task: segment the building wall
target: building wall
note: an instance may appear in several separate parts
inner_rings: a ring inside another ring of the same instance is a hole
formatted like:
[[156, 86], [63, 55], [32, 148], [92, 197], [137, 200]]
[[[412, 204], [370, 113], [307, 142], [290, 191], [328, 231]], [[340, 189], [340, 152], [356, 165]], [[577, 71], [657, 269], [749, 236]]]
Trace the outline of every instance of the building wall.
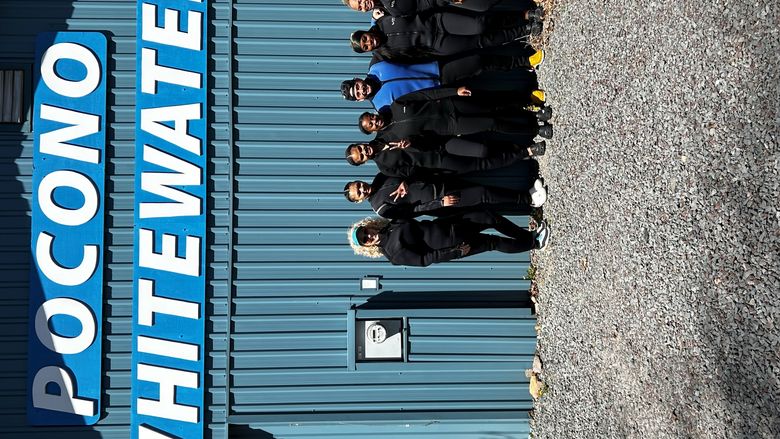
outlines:
[[[529, 263], [528, 255], [482, 254], [464, 261], [421, 268], [392, 266], [383, 260], [368, 260], [354, 255], [345, 242], [348, 225], [372, 213], [368, 204], [349, 204], [341, 194], [345, 182], [358, 178], [370, 180], [377, 171], [373, 164], [353, 168], [344, 161], [344, 149], [349, 143], [370, 139], [357, 131], [357, 116], [371, 106], [343, 100], [338, 89], [341, 81], [366, 73], [370, 57], [351, 52], [347, 36], [354, 30], [368, 27], [365, 15], [355, 13], [334, 0], [284, 1], [240, 0], [235, 2], [236, 132], [234, 267], [230, 372], [230, 422], [258, 426], [284, 419], [296, 422], [316, 422], [327, 414], [349, 420], [353, 412], [372, 412], [377, 419], [388, 413], [412, 413], [433, 419], [450, 412], [494, 409], [518, 420], [517, 413], [532, 407], [523, 370], [530, 365], [535, 346], [534, 319], [523, 300], [530, 283], [523, 280]], [[407, 317], [410, 334], [408, 363], [359, 364], [351, 371], [351, 321], [360, 316]], [[360, 292], [357, 281], [364, 275], [383, 275], [382, 300], [366, 302], [373, 293]], [[526, 217], [514, 217], [518, 224], [527, 225]], [[414, 298], [424, 296], [426, 303], [416, 303]]]
[[[0, 287], [4, 291], [0, 298], [0, 381], [0, 438], [50, 437], [61, 433], [69, 437], [128, 438], [130, 418], [130, 361], [131, 343], [134, 143], [135, 135], [136, 2], [124, 0], [80, 1], [46, 0], [31, 2], [2, 0], [0, 4], [0, 65], [22, 65], [33, 69], [36, 34], [50, 31], [101, 31], [108, 37], [108, 134], [106, 176], [106, 220], [103, 327], [103, 416], [94, 428], [67, 427], [57, 428], [27, 427], [25, 414], [26, 396], [28, 310], [27, 303], [30, 251], [30, 219], [33, 136], [29, 125], [0, 125], [0, 191], [3, 201], [0, 210], [0, 271]], [[228, 176], [230, 165], [228, 91], [229, 6], [227, 1], [210, 0], [211, 41], [210, 88], [209, 201], [209, 278], [207, 292], [208, 309], [206, 422], [208, 432], [220, 438], [225, 432], [225, 384], [228, 278], [230, 184]]]
[[[368, 206], [349, 204], [340, 193], [346, 180], [370, 177], [377, 171], [370, 166], [348, 167], [342, 152], [349, 142], [367, 139], [356, 129], [357, 114], [368, 106], [343, 101], [337, 89], [341, 80], [365, 73], [369, 58], [351, 53], [346, 36], [353, 30], [365, 26], [364, 16], [348, 10], [337, 0], [210, 0], [209, 127], [209, 228], [207, 356], [207, 437], [226, 437], [228, 416], [239, 424], [277, 428], [278, 437], [318, 436], [316, 426], [303, 430], [284, 430], [286, 415], [303, 422], [322, 422], [321, 410], [347, 418], [371, 405], [374, 413], [411, 411], [440, 423], [446, 413], [489, 409], [505, 434], [515, 434], [527, 424], [519, 416], [531, 406], [523, 371], [530, 363], [536, 337], [525, 297], [528, 255], [483, 254], [461, 262], [422, 269], [399, 267], [354, 256], [346, 245], [346, 226], [370, 213]], [[130, 418], [130, 360], [131, 342], [136, 2], [127, 0], [37, 1], [33, 10], [29, 2], [0, 0], [0, 65], [33, 65], [35, 35], [48, 30], [101, 31], [109, 40], [109, 78], [104, 319], [103, 417], [95, 428], [34, 428], [26, 426], [26, 366], [31, 187], [33, 137], [29, 126], [0, 126], [0, 222], [1, 286], [4, 292], [0, 300], [0, 437], [127, 437]], [[408, 317], [410, 332], [410, 363], [350, 367], [349, 329], [354, 317], [378, 314]], [[383, 275], [381, 300], [358, 289], [358, 279], [366, 274]], [[451, 428], [471, 434], [486, 419], [475, 419]], [[518, 224], [526, 225], [526, 217], [514, 217]], [[340, 435], [337, 427], [329, 427], [329, 434]]]

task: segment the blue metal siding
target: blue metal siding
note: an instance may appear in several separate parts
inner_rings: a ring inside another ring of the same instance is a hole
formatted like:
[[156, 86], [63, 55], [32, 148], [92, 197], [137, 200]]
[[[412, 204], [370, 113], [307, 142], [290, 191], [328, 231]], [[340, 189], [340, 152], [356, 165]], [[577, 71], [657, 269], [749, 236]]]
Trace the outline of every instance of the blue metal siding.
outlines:
[[[230, 420], [272, 432], [277, 438], [330, 437], [363, 437], [368, 433], [394, 437], [426, 433], [425, 437], [478, 438], [487, 419], [468, 421], [441, 431], [406, 429], [371, 421], [361, 430], [346, 425], [301, 427], [326, 412], [349, 421], [351, 412], [411, 412], [434, 413], [496, 410], [516, 414], [532, 406], [523, 369], [529, 367], [535, 347], [534, 319], [527, 309], [487, 309], [484, 315], [475, 315], [467, 308], [442, 315], [436, 310], [417, 310], [415, 318], [410, 317], [410, 363], [360, 363], [355, 371], [348, 371], [348, 311], [353, 304], [360, 305], [370, 295], [358, 290], [358, 280], [365, 274], [383, 275], [383, 290], [442, 292], [442, 304], [449, 292], [516, 291], [518, 300], [530, 285], [523, 279], [529, 264], [528, 255], [482, 254], [462, 261], [423, 268], [395, 267], [382, 260], [369, 260], [355, 256], [345, 241], [348, 225], [372, 213], [369, 206], [346, 202], [341, 192], [345, 183], [356, 178], [370, 179], [376, 172], [374, 165], [351, 167], [342, 156], [347, 143], [370, 139], [357, 131], [357, 116], [370, 106], [343, 100], [338, 89], [342, 80], [365, 74], [370, 57], [352, 53], [346, 36], [356, 29], [368, 27], [365, 16], [351, 11], [336, 0], [288, 1], [237, 0], [235, 6], [235, 197], [230, 374]], [[507, 437], [527, 437], [527, 420], [515, 418], [494, 424]], [[289, 414], [297, 427], [273, 425], [273, 418]], [[377, 312], [399, 317], [416, 313], [390, 309]], [[515, 217], [517, 224], [527, 225], [527, 217]], [[474, 308], [481, 303], [477, 292]], [[365, 316], [377, 311], [360, 310]]]
[[[55, 30], [102, 31], [109, 37], [109, 132], [107, 172], [106, 263], [104, 302], [104, 416], [95, 427], [30, 428], [25, 425], [26, 389], [27, 300], [29, 268], [30, 214], [33, 137], [30, 132], [9, 132], [10, 126], [0, 126], [0, 192], [2, 199], [0, 243], [3, 259], [0, 286], [4, 292], [0, 301], [0, 343], [3, 347], [0, 358], [3, 381], [0, 391], [0, 437], [50, 437], [54, 434], [83, 438], [127, 438], [130, 417], [130, 352], [131, 335], [134, 124], [136, 1], [78, 1], [43, 1], [29, 2], [4, 0], [0, 6], [0, 63], [33, 64], [36, 33]], [[211, 60], [209, 70], [210, 113], [209, 120], [212, 131], [209, 154], [209, 269], [207, 343], [207, 437], [225, 437], [225, 377], [227, 338], [228, 271], [230, 186], [228, 177], [230, 162], [228, 91], [230, 80], [228, 57], [230, 8], [227, 0], [211, 0], [210, 14]]]

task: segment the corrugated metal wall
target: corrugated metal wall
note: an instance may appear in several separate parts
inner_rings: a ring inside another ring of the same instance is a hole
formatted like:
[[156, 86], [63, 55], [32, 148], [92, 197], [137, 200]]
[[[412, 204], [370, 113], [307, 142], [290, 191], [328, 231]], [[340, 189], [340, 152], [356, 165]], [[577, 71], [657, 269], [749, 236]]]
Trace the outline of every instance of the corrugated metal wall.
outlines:
[[[440, 420], [380, 422], [320, 423], [305, 424], [295, 423], [274, 423], [259, 425], [252, 425], [247, 429], [241, 430], [236, 427], [231, 427], [231, 439], [256, 439], [260, 438], [289, 439], [363, 439], [368, 438], [387, 439], [410, 438], [441, 439], [528, 439], [530, 432], [529, 422], [525, 419], [508, 420], [504, 419], [491, 419], [488, 414], [481, 421], [449, 419]], [[263, 431], [273, 436], [261, 436], [257, 431]]]
[[[1, 294], [0, 308], [0, 437], [51, 437], [55, 434], [81, 438], [100, 437], [126, 438], [129, 434], [132, 273], [134, 127], [136, 1], [88, 1], [38, 0], [34, 2], [1, 0], [0, 5], [0, 64], [33, 64], [36, 33], [48, 31], [69, 30], [105, 32], [109, 38], [108, 156], [106, 190], [106, 264], [104, 300], [104, 351], [103, 417], [95, 428], [34, 428], [25, 426], [26, 389], [27, 303], [29, 268], [30, 214], [33, 135], [18, 126], [0, 125], [0, 207]], [[229, 173], [230, 153], [228, 105], [229, 87], [228, 60], [230, 7], [227, 1], [211, 0], [210, 120], [211, 124], [209, 226], [210, 280], [207, 292], [209, 303], [209, 357], [207, 361], [207, 424], [216, 437], [223, 437], [225, 429], [225, 380], [228, 284], [229, 224]]]
[[[369, 139], [356, 129], [357, 114], [370, 106], [345, 101], [338, 92], [340, 81], [366, 73], [369, 57], [352, 53], [347, 38], [351, 31], [367, 27], [366, 16], [350, 11], [337, 0], [236, 0], [234, 9], [235, 29], [235, 232], [230, 379], [230, 420], [262, 427], [285, 413], [296, 413], [291, 421], [302, 422], [315, 419], [318, 412], [387, 411], [505, 410], [513, 415], [532, 406], [523, 369], [529, 367], [535, 344], [534, 320], [526, 308], [502, 309], [491, 296], [491, 290], [519, 301], [530, 282], [521, 280], [527, 272], [528, 255], [482, 254], [463, 261], [424, 268], [395, 267], [384, 261], [355, 257], [346, 243], [346, 229], [351, 223], [372, 213], [369, 206], [349, 203], [342, 196], [343, 184], [357, 177], [370, 179], [376, 171], [375, 166], [351, 167], [343, 159], [344, 148], [351, 142]], [[409, 316], [411, 356], [409, 363], [374, 364], [348, 371], [348, 310], [369, 297], [358, 290], [358, 279], [367, 274], [382, 275], [385, 292], [440, 292], [439, 298], [421, 310], [390, 303], [357, 311], [358, 315]], [[450, 305], [452, 292], [462, 292], [470, 298]], [[279, 437], [306, 437], [290, 431]], [[527, 218], [515, 218], [520, 225], [527, 225]], [[516, 429], [508, 427], [504, 434], [517, 433]], [[352, 431], [344, 427], [335, 436]], [[308, 434], [319, 437], [315, 427]]]

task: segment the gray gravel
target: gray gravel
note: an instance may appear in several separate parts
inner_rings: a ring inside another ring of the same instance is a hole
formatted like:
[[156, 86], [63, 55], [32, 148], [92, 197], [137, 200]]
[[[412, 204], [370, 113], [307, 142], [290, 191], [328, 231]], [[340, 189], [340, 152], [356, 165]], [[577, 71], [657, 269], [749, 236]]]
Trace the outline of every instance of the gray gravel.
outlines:
[[554, 28], [539, 78], [555, 111], [555, 137], [541, 163], [551, 195], [544, 211], [554, 230], [551, 248], [537, 255], [541, 329], [539, 343], [548, 392], [536, 403], [534, 438], [780, 438], [780, 31], [780, 2], [713, 1], [562, 0], [551, 16]]

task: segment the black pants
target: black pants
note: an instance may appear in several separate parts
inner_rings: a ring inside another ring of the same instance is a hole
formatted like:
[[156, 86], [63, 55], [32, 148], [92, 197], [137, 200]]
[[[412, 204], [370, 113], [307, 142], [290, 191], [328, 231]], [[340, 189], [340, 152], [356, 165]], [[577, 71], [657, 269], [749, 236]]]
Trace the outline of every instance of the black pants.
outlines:
[[530, 212], [530, 196], [527, 191], [519, 192], [507, 189], [483, 186], [481, 185], [468, 185], [464, 183], [453, 183], [449, 184], [445, 183], [444, 186], [443, 195], [456, 195], [460, 198], [459, 203], [454, 207], [471, 207], [483, 205], [513, 204]]
[[452, 6], [479, 12], [483, 12], [488, 10], [503, 0], [463, 0], [462, 4], [457, 4], [451, 3], [450, 5]]
[[526, 148], [517, 148], [513, 151], [503, 152], [482, 158], [468, 157], [449, 154], [442, 155], [440, 167], [450, 171], [454, 174], [460, 174], [495, 169], [508, 166], [528, 156]]
[[448, 61], [441, 61], [439, 65], [442, 84], [447, 85], [460, 86], [465, 80], [486, 72], [515, 70], [530, 67], [528, 57], [496, 54], [477, 54], [458, 58]]
[[[478, 211], [440, 219], [452, 223], [454, 233], [462, 232], [466, 234], [465, 242], [471, 246], [468, 256], [477, 254], [487, 251], [495, 250], [507, 253], [516, 253], [530, 251], [535, 245], [534, 233], [518, 226], [502, 216], [489, 211]], [[492, 228], [506, 236], [504, 237], [481, 233], [483, 231]]]
[[504, 99], [496, 102], [492, 99], [481, 99], [477, 97], [466, 97], [458, 99], [453, 99], [457, 122], [455, 135], [473, 134], [486, 131], [520, 135], [535, 136], [538, 132], [538, 122], [535, 114], [519, 107], [517, 102]]
[[451, 13], [441, 13], [441, 20], [446, 34], [442, 37], [437, 46], [433, 48], [438, 55], [447, 56], [466, 51], [488, 47], [493, 47], [505, 44], [527, 34], [522, 15], [515, 13], [508, 13], [497, 16], [484, 15], [475, 17]]

